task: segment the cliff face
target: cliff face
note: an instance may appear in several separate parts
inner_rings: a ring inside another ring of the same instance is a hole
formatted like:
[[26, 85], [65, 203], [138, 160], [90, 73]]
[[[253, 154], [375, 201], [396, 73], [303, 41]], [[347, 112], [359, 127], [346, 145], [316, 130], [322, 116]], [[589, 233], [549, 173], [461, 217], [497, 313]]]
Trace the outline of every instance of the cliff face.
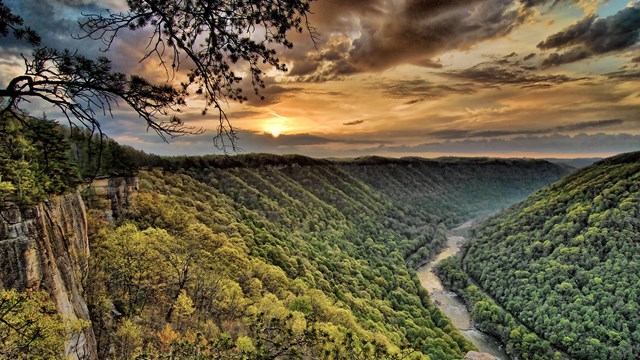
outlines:
[[[79, 192], [53, 197], [47, 202], [32, 206], [20, 207], [10, 204], [0, 209], [0, 287], [24, 290], [28, 288], [46, 290], [52, 297], [64, 318], [72, 320], [78, 319], [89, 320], [89, 315], [86, 304], [82, 296], [82, 279], [86, 272], [89, 256], [89, 242], [87, 236], [87, 221], [85, 207]], [[92, 328], [89, 327], [82, 332], [75, 334], [65, 347], [66, 356], [82, 359], [87, 358], [93, 359], [97, 357], [95, 339]]]
[[138, 190], [138, 177], [106, 177], [102, 178], [94, 179], [89, 188], [83, 191], [83, 196], [89, 208], [98, 209], [104, 211], [104, 217], [108, 222], [113, 223], [114, 218], [118, 218], [121, 214], [123, 208], [127, 206], [130, 195]]

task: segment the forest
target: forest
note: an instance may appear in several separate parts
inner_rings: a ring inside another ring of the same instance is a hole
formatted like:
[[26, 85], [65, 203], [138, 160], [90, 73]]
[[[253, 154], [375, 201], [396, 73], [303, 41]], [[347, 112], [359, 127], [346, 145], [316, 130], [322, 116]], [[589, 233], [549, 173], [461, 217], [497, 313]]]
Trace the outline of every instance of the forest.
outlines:
[[[32, 173], [43, 178], [55, 178], [59, 167], [75, 169], [75, 176], [56, 192], [72, 191], [83, 174], [138, 174], [140, 188], [115, 224], [105, 222], [101, 209], [89, 209], [90, 273], [82, 280], [100, 358], [272, 358], [411, 358], [458, 359], [474, 347], [429, 300], [413, 270], [444, 244], [446, 226], [491, 207], [499, 208], [566, 174], [568, 169], [545, 162], [518, 160], [458, 159], [435, 160], [408, 159], [393, 161], [365, 159], [338, 162], [304, 157], [262, 154], [164, 158], [147, 155], [109, 141], [98, 164], [84, 155], [91, 146], [80, 147], [71, 140], [68, 149], [47, 152], [60, 158], [49, 174], [45, 167], [32, 167]], [[16, 182], [20, 177], [4, 171], [5, 198], [28, 205], [40, 198], [27, 193], [46, 194], [47, 190]], [[29, 147], [31, 159], [42, 158], [42, 145], [27, 132], [19, 131], [20, 147], [3, 147], [4, 170], [25, 159], [17, 150]], [[39, 351], [39, 345], [64, 338], [64, 330], [49, 326], [51, 339], [28, 345], [33, 353]], [[510, 190], [490, 199], [479, 194], [494, 191], [497, 175]], [[118, 159], [122, 170], [109, 169], [110, 159]], [[14, 309], [6, 314], [19, 322], [21, 314]], [[424, 201], [407, 201], [408, 191]], [[1, 350], [6, 354], [17, 349], [9, 345]], [[390, 183], [391, 175], [406, 182]]]
[[[443, 283], [463, 297], [478, 328], [501, 339], [512, 359], [640, 359], [640, 248], [640, 153], [622, 154], [576, 171], [573, 166], [532, 159], [376, 157], [315, 159], [299, 155], [245, 154], [233, 156], [243, 135], [258, 149], [299, 149], [325, 155], [384, 154], [578, 154], [598, 156], [637, 146], [637, 79], [640, 2], [522, 0], [518, 1], [477, 1], [323, 2], [312, 9], [313, 0], [0, 1], [0, 83], [0, 359], [106, 358], [111, 359], [458, 359], [476, 348], [430, 300], [415, 272], [446, 246], [448, 230], [473, 218], [479, 221], [461, 255], [442, 262], [437, 269]], [[144, 128], [165, 141], [192, 134], [186, 153], [204, 153], [193, 145], [206, 130], [221, 156], [155, 156], [110, 140], [105, 133], [151, 148], [139, 129]], [[577, 168], [592, 160], [571, 159]], [[125, 191], [113, 183], [136, 184]]]
[[[576, 359], [630, 359], [640, 357], [640, 333], [638, 313], [640, 290], [640, 249], [637, 241], [640, 230], [640, 153], [635, 152], [610, 158], [575, 172], [558, 182], [535, 193], [525, 201], [491, 218], [480, 226], [470, 242], [461, 267], [476, 283], [520, 322], [554, 346]], [[449, 279], [465, 278], [459, 267], [453, 266], [446, 272]], [[467, 284], [463, 281], [453, 287], [464, 289]]]

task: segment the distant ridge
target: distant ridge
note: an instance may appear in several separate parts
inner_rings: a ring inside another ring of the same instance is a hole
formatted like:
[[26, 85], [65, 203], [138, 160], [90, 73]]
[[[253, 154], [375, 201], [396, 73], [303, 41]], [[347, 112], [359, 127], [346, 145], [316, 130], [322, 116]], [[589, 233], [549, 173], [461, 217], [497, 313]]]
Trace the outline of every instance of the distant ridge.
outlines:
[[640, 162], [640, 151], [636, 151], [638, 152], [634, 152], [619, 154], [596, 162], [594, 165], [599, 165], [608, 164], [610, 165], [636, 162]]

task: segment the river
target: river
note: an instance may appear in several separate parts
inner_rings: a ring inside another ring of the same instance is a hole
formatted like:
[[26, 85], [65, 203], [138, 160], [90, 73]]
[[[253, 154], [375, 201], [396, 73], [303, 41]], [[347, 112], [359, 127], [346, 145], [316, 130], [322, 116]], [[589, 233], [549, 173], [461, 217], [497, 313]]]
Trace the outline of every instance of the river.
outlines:
[[423, 287], [429, 292], [431, 300], [452, 322], [455, 327], [466, 337], [473, 342], [480, 351], [491, 354], [500, 359], [507, 360], [510, 359], [503, 349], [499, 341], [493, 337], [478, 330], [473, 327], [470, 315], [463, 301], [453, 292], [446, 290], [441, 282], [432, 269], [442, 260], [458, 253], [463, 242], [464, 242], [467, 231], [473, 222], [469, 221], [450, 231], [448, 235], [448, 239], [447, 246], [439, 253], [435, 259], [417, 270], [417, 274]]

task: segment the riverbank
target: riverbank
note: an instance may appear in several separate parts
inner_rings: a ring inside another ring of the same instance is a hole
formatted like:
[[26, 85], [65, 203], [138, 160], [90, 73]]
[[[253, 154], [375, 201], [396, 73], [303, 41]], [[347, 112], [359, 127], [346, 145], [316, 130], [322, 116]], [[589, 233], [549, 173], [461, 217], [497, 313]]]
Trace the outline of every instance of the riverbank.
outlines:
[[431, 299], [434, 303], [452, 322], [455, 327], [466, 337], [482, 352], [488, 353], [502, 360], [509, 360], [508, 356], [497, 339], [474, 328], [470, 314], [462, 300], [455, 293], [444, 288], [443, 284], [433, 271], [434, 267], [443, 260], [460, 252], [461, 246], [466, 239], [465, 237], [473, 222], [469, 221], [450, 231], [447, 237], [447, 245], [436, 257], [436, 258], [425, 265], [417, 269], [417, 274], [422, 286], [428, 291]]

